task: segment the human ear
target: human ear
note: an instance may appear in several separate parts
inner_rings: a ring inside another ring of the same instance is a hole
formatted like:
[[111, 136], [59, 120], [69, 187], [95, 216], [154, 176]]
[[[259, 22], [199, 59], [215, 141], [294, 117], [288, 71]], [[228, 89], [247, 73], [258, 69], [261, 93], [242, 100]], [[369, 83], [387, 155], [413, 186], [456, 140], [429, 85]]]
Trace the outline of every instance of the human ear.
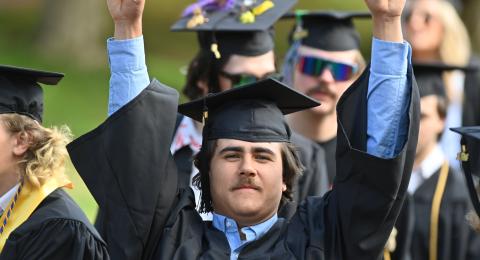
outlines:
[[285, 192], [287, 189], [287, 187], [285, 183], [283, 183], [282, 186], [282, 192]]
[[14, 140], [14, 143], [13, 152], [15, 156], [23, 156], [26, 152], [28, 149], [30, 145], [29, 137], [27, 133], [23, 132], [22, 133], [18, 133], [13, 136]]

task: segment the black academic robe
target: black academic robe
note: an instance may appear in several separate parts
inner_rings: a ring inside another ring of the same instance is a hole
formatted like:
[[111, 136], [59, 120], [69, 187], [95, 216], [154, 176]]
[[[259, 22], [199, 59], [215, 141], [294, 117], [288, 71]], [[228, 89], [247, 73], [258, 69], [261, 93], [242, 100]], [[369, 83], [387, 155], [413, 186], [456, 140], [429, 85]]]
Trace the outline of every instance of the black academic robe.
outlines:
[[[323, 196], [329, 189], [329, 182], [327, 172], [325, 156], [325, 152], [322, 147], [310, 140], [292, 131], [291, 141], [298, 149], [300, 159], [305, 168], [305, 169], [300, 177], [296, 178], [293, 188], [293, 200], [298, 203], [302, 201], [308, 196]], [[193, 150], [188, 146], [184, 146], [174, 153], [173, 157], [177, 167], [179, 183], [179, 187], [188, 187], [190, 184], [190, 178], [193, 165]], [[177, 129], [184, 116], [177, 116], [176, 125], [175, 129]]]
[[57, 189], [44, 199], [28, 219], [10, 234], [0, 255], [0, 259], [5, 260], [65, 260], [110, 259], [105, 243], [78, 206], [62, 189]]
[[[438, 240], [437, 260], [461, 260], [480, 259], [480, 234], [478, 234], [470, 227], [465, 218], [466, 214], [472, 210], [471, 204], [463, 176], [450, 168], [445, 188], [441, 202], [438, 227]], [[400, 219], [403, 222], [395, 223], [400, 235], [396, 237], [399, 244], [398, 252], [391, 258], [401, 260], [405, 259], [420, 260], [429, 259], [431, 212], [432, 204], [440, 173], [440, 169], [420, 185], [411, 197], [410, 203], [404, 205]], [[411, 258], [405, 258], [407, 252], [399, 253], [406, 249]], [[409, 246], [405, 246], [405, 239], [407, 239]], [[399, 256], [403, 253], [403, 257]]]
[[[67, 147], [75, 166], [97, 201], [103, 213], [98, 220], [100, 233], [108, 243], [110, 256], [115, 259], [229, 259], [230, 249], [225, 235], [211, 226], [211, 222], [203, 222], [196, 210], [191, 189], [179, 188], [176, 167], [169, 150], [176, 117], [178, 93], [154, 80], [142, 93], [107, 119], [102, 125], [71, 143]], [[412, 167], [418, 133], [419, 109], [418, 89], [413, 84], [409, 110], [408, 139], [401, 153], [393, 159], [380, 159], [364, 152], [366, 145], [366, 99], [369, 69], [346, 91], [339, 103], [338, 119], [337, 177], [333, 189], [323, 197], [309, 197], [299, 206], [291, 220], [280, 219], [263, 237], [243, 247], [238, 259], [379, 259], [402, 204]], [[407, 84], [412, 84], [411, 67]]]

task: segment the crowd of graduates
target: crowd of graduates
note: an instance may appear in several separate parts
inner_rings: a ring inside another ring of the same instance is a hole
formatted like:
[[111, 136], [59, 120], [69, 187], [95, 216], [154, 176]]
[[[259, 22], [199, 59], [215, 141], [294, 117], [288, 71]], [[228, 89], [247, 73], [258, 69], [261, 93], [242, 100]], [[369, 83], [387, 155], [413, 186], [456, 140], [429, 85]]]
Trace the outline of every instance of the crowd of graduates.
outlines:
[[[473, 53], [467, 31], [453, 5], [448, 0], [363, 0], [370, 11], [295, 10], [295, 0], [200, 0], [186, 7], [179, 20], [172, 24], [172, 33], [183, 31], [196, 34], [198, 51], [189, 63], [183, 93], [190, 101], [178, 106], [178, 92], [150, 77], [146, 64], [142, 28], [142, 17], [146, 0], [106, 0], [116, 30], [106, 43], [111, 75], [109, 84], [108, 117], [99, 127], [72, 141], [69, 129], [42, 127], [43, 93], [40, 84], [56, 85], [63, 74], [7, 65], [0, 65], [0, 259], [373, 259], [398, 260], [480, 259], [480, 204], [478, 197], [480, 170], [480, 62]], [[64, 189], [73, 186], [64, 173], [65, 162], [70, 159], [99, 205], [98, 215], [93, 226]], [[294, 20], [288, 39], [289, 48], [282, 62], [276, 61], [274, 24], [281, 19]], [[361, 51], [360, 36], [353, 22], [358, 19], [372, 19], [372, 35], [361, 35], [372, 39], [371, 61], [366, 60]]]

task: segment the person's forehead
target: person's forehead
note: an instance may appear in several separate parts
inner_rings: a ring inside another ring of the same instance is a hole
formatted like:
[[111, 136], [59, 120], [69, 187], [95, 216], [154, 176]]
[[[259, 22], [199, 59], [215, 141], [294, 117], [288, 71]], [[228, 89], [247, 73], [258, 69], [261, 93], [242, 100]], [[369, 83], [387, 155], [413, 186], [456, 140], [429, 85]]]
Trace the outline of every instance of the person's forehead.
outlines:
[[343, 62], [354, 63], [358, 54], [358, 50], [336, 51], [328, 51], [310, 47], [308, 46], [303, 45], [299, 47], [298, 52], [299, 55], [310, 56], [312, 56], [321, 58], [325, 58], [336, 61]]
[[237, 55], [235, 54], [230, 57], [228, 61], [225, 65], [224, 70], [230, 73], [241, 73], [253, 71], [253, 72], [258, 71], [263, 71], [270, 72], [275, 71], [275, 65], [274, 52], [270, 51], [264, 54], [256, 56], [249, 56]]
[[278, 142], [250, 142], [234, 139], [219, 139], [218, 138], [216, 147], [217, 151], [219, 151], [227, 147], [239, 147], [248, 150], [256, 148], [266, 148], [271, 150], [275, 152], [276, 151], [280, 152], [280, 148], [282, 143]]

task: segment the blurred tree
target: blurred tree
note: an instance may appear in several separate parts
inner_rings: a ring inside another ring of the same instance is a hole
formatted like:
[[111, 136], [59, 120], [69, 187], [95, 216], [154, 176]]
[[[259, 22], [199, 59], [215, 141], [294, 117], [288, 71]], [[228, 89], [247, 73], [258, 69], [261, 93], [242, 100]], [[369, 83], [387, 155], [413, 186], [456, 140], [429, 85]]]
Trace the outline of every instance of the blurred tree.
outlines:
[[480, 27], [478, 26], [480, 23], [480, 18], [479, 14], [480, 8], [480, 0], [462, 0], [462, 4], [460, 13], [466, 25], [470, 35], [473, 49], [477, 54], [480, 53]]
[[41, 12], [41, 20], [35, 40], [34, 45], [39, 53], [47, 53], [50, 55], [59, 55], [73, 61], [79, 65], [92, 66], [102, 66], [104, 63], [104, 39], [105, 25], [107, 18], [105, 2], [97, 0], [44, 0]]

